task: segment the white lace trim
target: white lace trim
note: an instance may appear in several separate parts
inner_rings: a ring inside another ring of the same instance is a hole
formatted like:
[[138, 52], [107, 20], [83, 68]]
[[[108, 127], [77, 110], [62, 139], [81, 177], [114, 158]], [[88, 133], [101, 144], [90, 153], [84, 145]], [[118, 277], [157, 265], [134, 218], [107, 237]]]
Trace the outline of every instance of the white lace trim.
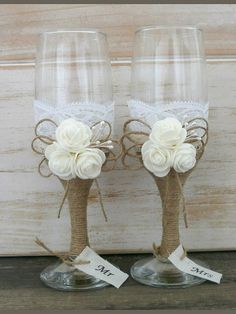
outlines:
[[128, 105], [131, 117], [135, 119], [140, 119], [147, 123], [152, 127], [155, 122], [163, 119], [167, 117], [172, 117], [176, 118], [183, 123], [183, 118], [186, 121], [198, 117], [202, 117], [208, 120], [208, 103], [201, 103], [189, 101], [174, 101], [166, 104], [162, 103], [155, 105], [149, 105], [141, 101], [132, 99], [128, 103]]
[[[91, 127], [95, 123], [103, 120], [108, 121], [112, 126], [114, 117], [114, 103], [107, 105], [99, 104], [91, 102], [75, 102], [68, 104], [63, 105], [58, 107], [47, 104], [37, 100], [34, 100], [34, 107], [35, 117], [36, 123], [42, 119], [48, 118], [54, 121], [58, 124], [64, 120], [68, 118], [74, 118], [83, 122]], [[48, 136], [53, 134], [52, 126], [48, 124], [40, 129], [40, 133]]]

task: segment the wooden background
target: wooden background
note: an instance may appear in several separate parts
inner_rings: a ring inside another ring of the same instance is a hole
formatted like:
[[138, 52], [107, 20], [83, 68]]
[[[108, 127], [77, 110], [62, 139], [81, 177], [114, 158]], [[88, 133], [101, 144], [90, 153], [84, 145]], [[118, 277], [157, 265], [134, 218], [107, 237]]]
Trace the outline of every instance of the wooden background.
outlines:
[[[208, 62], [210, 114], [210, 139], [206, 153], [184, 188], [189, 215], [189, 229], [185, 229], [181, 218], [181, 228], [182, 242], [187, 249], [198, 250], [213, 250], [236, 249], [236, 119], [236, 5], [132, 5], [128, 4], [112, 5], [67, 5], [13, 4], [0, 6], [0, 182], [1, 186], [0, 201], [0, 255], [31, 255], [46, 254], [33, 242], [36, 235], [54, 250], [65, 251], [69, 244], [69, 223], [68, 210], [64, 208], [61, 219], [56, 218], [63, 189], [55, 178], [47, 179], [41, 178], [37, 172], [38, 157], [31, 152], [30, 143], [33, 136], [33, 121], [34, 67], [35, 49], [38, 33], [47, 30], [85, 28], [90, 27], [99, 28], [107, 33], [112, 59], [114, 94], [116, 102], [116, 136], [120, 135], [122, 123], [129, 117], [126, 103], [129, 98], [130, 74], [130, 61], [135, 29], [141, 26], [153, 24], [160, 25], [197, 25], [204, 29]], [[91, 190], [88, 213], [89, 219], [89, 235], [92, 247], [103, 253], [126, 252], [143, 252], [150, 251], [152, 242], [159, 243], [161, 232], [161, 206], [158, 194], [151, 177], [144, 171], [134, 171], [117, 170], [111, 173], [103, 173], [100, 182], [109, 221], [105, 223], [99, 207], [95, 188]]]

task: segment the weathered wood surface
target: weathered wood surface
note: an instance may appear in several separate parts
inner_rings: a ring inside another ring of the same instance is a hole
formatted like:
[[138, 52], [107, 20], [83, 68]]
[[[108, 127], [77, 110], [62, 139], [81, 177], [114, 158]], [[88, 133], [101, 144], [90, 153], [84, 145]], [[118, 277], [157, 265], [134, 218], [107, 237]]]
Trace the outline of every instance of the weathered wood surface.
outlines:
[[131, 55], [135, 30], [141, 26], [150, 25], [166, 25], [170, 26], [189, 25], [196, 25], [204, 29], [206, 42], [206, 51], [208, 55], [236, 55], [236, 43], [235, 39], [236, 33], [236, 5], [188, 4], [171, 4], [167, 5], [145, 4], [137, 4], [133, 5], [127, 4], [75, 4], [6, 4], [0, 6], [0, 32], [1, 38], [0, 51], [0, 62], [5, 61], [18, 61], [34, 59], [37, 36], [41, 32], [49, 30], [87, 28], [98, 28], [107, 33], [112, 57], [126, 57]]
[[[224, 310], [231, 309], [236, 309], [236, 271], [235, 267], [236, 259], [236, 252], [224, 252], [216, 253], [211, 253], [197, 253], [191, 254], [192, 258], [200, 259], [208, 264], [214, 270], [223, 273], [223, 278], [220, 285], [208, 282], [206, 282], [201, 285], [184, 289], [168, 289], [154, 288], [142, 285], [129, 278], [119, 290], [111, 286], [99, 290], [79, 292], [61, 292], [45, 287], [39, 278], [40, 272], [47, 266], [55, 261], [55, 258], [44, 257], [24, 258], [0, 258], [0, 309], [3, 310], [57, 310], [61, 309], [70, 310], [86, 309], [97, 310], [116, 310], [120, 309], [125, 310], [129, 309], [138, 310], [165, 309], [202, 310], [207, 309], [211, 310], [220, 309]], [[142, 255], [115, 255], [104, 257], [117, 266], [129, 273], [130, 268], [135, 261], [145, 256]]]
[[[33, 111], [32, 104], [34, 89], [34, 66], [1, 66], [0, 71], [0, 132], [1, 136], [0, 155], [0, 182], [1, 186], [0, 207], [1, 222], [0, 255], [17, 255], [46, 254], [33, 242], [36, 235], [54, 250], [65, 251], [69, 246], [69, 240], [70, 236], [68, 211], [66, 206], [63, 210], [61, 219], [57, 219], [57, 213], [63, 190], [59, 182], [54, 178], [46, 179], [39, 176], [37, 172], [38, 157], [31, 150], [30, 145], [33, 134]], [[236, 126], [235, 122], [236, 110], [235, 104], [236, 94], [235, 80], [236, 74], [236, 62], [215, 62], [211, 61], [208, 65], [209, 78], [210, 124], [210, 138], [208, 147], [202, 160], [186, 184], [185, 191], [189, 221], [189, 229], [185, 229], [181, 216], [181, 231], [183, 243], [187, 249], [200, 250], [209, 250], [236, 249], [236, 187], [235, 142]], [[117, 170], [113, 172], [102, 174], [100, 183], [109, 220], [105, 224], [99, 205], [95, 188], [91, 191], [88, 214], [89, 222], [89, 234], [91, 245], [100, 252], [110, 253], [121, 252], [143, 252], [150, 251], [153, 240], [159, 243], [161, 234], [161, 205], [155, 185], [151, 178], [144, 170], [134, 171]], [[113, 66], [113, 77], [116, 106], [116, 117], [115, 132], [117, 137], [121, 134], [122, 124], [128, 117], [128, 111], [126, 102], [129, 97], [130, 71], [130, 66]]]

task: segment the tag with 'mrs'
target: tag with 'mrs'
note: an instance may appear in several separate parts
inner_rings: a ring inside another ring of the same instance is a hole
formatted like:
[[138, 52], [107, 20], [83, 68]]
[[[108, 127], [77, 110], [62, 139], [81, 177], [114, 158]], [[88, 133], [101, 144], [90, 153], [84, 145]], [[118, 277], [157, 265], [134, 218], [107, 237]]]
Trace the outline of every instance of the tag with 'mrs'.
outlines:
[[182, 245], [179, 245], [177, 248], [168, 258], [178, 269], [184, 272], [192, 275], [198, 277], [214, 282], [219, 284], [222, 277], [222, 274], [219, 273], [206, 268], [199, 265], [194, 262], [187, 257], [181, 258], [183, 256], [184, 252]]
[[75, 260], [87, 260], [91, 262], [89, 264], [75, 265], [77, 269], [104, 281], [105, 281], [114, 286], [118, 288], [126, 281], [129, 276], [125, 273], [121, 271], [117, 268], [101, 257], [90, 248], [87, 246]]

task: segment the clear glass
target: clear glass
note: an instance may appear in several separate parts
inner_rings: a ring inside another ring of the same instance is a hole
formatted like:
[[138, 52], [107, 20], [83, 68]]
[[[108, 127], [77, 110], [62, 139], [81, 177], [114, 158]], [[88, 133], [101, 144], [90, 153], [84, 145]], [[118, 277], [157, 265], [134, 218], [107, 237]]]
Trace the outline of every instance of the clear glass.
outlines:
[[[188, 114], [192, 117], [200, 114], [207, 118], [208, 112], [207, 78], [206, 71], [206, 65], [203, 41], [203, 34], [200, 29], [192, 27], [148, 27], [139, 29], [136, 33], [132, 62], [131, 85], [131, 101], [129, 104], [131, 114], [137, 118], [142, 118], [152, 125], [159, 117], [176, 115], [180, 120], [184, 114]], [[146, 113], [143, 112], [142, 105], [145, 104], [145, 109]]]
[[[86, 123], [91, 124], [104, 119], [104, 116], [113, 102], [112, 89], [111, 68], [108, 50], [108, 46], [105, 34], [92, 29], [82, 29], [75, 31], [68, 31], [46, 32], [41, 35], [37, 51], [35, 82], [35, 117], [37, 121], [43, 118], [50, 118], [57, 123], [68, 117], [74, 117]], [[88, 275], [80, 271], [73, 269], [59, 261], [59, 262], [46, 268], [40, 275], [41, 280], [48, 286], [56, 289], [73, 291], [100, 288], [108, 285], [105, 282]], [[46, 134], [48, 130], [44, 130]]]
[[[206, 62], [204, 53], [203, 36], [201, 29], [191, 27], [151, 27], [140, 28], [136, 33], [132, 63], [131, 86], [131, 99], [129, 106], [131, 117], [142, 119], [151, 125], [158, 120], [170, 116], [177, 117], [181, 122], [188, 117], [190, 119], [200, 115], [207, 119], [208, 109]], [[186, 287], [202, 283], [204, 280], [187, 274], [180, 271], [168, 261], [167, 257], [158, 259], [155, 257], [137, 261], [131, 268], [131, 274], [134, 279], [144, 284], [157, 287]], [[204, 263], [198, 261], [199, 265]]]
[[[110, 107], [113, 101], [111, 69], [107, 39], [104, 33], [91, 29], [81, 29], [76, 31], [64, 31], [48, 32], [41, 34], [37, 51], [35, 85], [35, 112], [36, 120], [40, 120], [45, 117], [49, 117], [59, 122], [66, 117], [74, 116], [90, 125], [94, 124], [102, 119], [106, 119], [112, 124], [113, 120], [113, 109]], [[109, 116], [106, 117], [109, 111]]]

